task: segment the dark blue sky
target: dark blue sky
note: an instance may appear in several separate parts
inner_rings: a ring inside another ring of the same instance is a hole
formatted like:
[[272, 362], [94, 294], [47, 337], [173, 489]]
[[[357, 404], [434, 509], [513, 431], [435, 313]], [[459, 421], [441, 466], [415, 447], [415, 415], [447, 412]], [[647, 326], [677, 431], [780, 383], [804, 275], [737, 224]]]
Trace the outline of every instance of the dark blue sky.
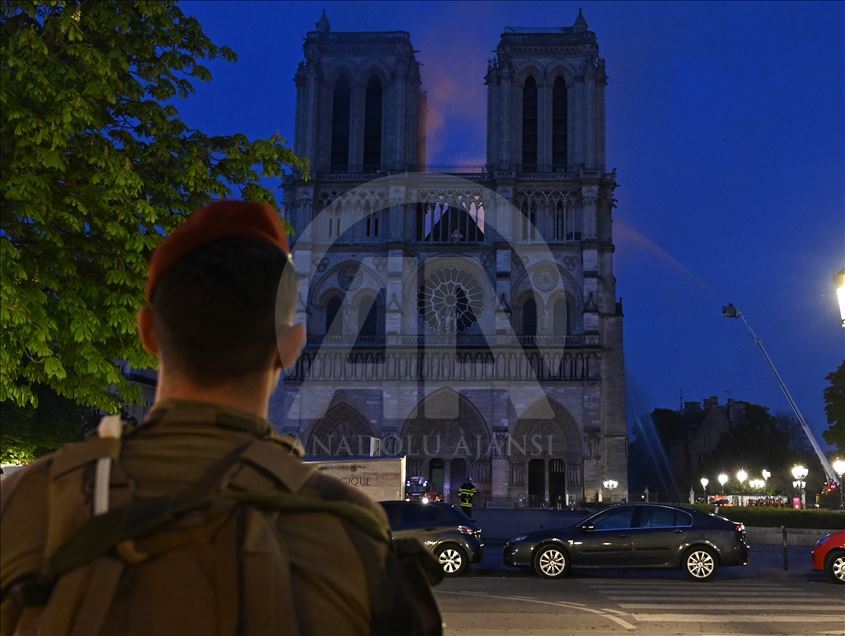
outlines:
[[717, 3], [413, 2], [355, 3], [184, 2], [183, 9], [199, 18], [214, 42], [235, 48], [239, 63], [211, 65], [215, 79], [180, 107], [188, 124], [216, 133], [242, 132], [261, 138], [278, 131], [292, 142], [295, 96], [293, 76], [302, 54], [302, 39], [326, 7], [333, 31], [408, 30], [418, 54], [431, 108], [428, 164], [483, 162], [486, 98], [482, 76], [504, 26], [569, 26], [581, 5], [591, 30], [597, 34], [610, 77], [607, 93], [608, 168], [618, 168], [615, 266], [625, 310], [625, 347], [629, 389], [629, 420], [658, 406], [677, 407], [681, 390], [686, 401], [715, 395], [767, 404], [776, 414], [789, 408], [753, 341], [740, 322], [721, 318], [721, 306], [731, 301], [741, 308], [766, 346], [808, 420], [817, 432], [826, 428], [823, 406], [824, 377], [845, 359], [845, 330], [839, 327], [832, 277], [845, 263], [845, 3]]

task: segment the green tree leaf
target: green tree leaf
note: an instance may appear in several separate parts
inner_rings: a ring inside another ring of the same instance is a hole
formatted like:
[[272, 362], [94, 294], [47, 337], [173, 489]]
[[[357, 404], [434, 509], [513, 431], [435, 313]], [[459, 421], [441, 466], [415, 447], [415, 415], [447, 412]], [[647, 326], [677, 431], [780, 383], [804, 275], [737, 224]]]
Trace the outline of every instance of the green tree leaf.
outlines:
[[0, 140], [2, 211], [0, 224], [0, 403], [37, 404], [39, 385], [80, 404], [111, 410], [140, 396], [118, 371], [120, 360], [140, 369], [154, 365], [134, 335], [135, 314], [143, 301], [143, 289], [150, 253], [188, 214], [212, 199], [231, 196], [258, 199], [278, 206], [274, 192], [267, 189], [265, 177], [281, 178], [293, 169], [307, 175], [307, 164], [295, 156], [278, 134], [252, 141], [243, 135], [211, 135], [189, 128], [180, 118], [175, 100], [192, 94], [193, 82], [211, 79], [207, 61], [235, 59], [234, 51], [211, 42], [196, 19], [185, 15], [176, 2], [70, 1], [43, 2], [8, 0], [0, 6], [1, 55], [0, 104], [3, 113]]

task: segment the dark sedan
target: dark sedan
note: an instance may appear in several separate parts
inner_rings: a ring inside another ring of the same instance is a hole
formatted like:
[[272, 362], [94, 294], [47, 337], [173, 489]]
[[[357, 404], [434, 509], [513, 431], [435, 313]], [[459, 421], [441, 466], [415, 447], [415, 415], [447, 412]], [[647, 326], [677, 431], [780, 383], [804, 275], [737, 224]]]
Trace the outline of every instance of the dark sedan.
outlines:
[[504, 546], [504, 560], [507, 565], [532, 567], [538, 575], [547, 578], [557, 578], [567, 575], [571, 568], [595, 569], [680, 568], [693, 580], [704, 581], [711, 579], [721, 566], [747, 565], [749, 552], [744, 526], [717, 515], [680, 507], [645, 504], [622, 504], [592, 515], [569, 528], [542, 530], [514, 538]]
[[477, 523], [453, 505], [444, 503], [425, 503], [413, 501], [386, 501], [381, 503], [387, 514], [391, 529], [396, 538], [412, 537], [418, 539], [436, 558], [446, 576], [459, 576], [465, 572], [469, 564], [481, 561], [485, 545], [481, 541], [481, 531]]

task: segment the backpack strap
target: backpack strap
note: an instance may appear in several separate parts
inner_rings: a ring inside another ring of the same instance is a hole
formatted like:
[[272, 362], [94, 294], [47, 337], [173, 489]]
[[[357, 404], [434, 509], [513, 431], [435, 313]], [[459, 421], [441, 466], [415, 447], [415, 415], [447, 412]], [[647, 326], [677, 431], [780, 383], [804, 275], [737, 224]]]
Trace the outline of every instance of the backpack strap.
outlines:
[[[108, 509], [108, 489], [113, 461], [119, 457], [121, 446], [120, 434], [122, 422], [115, 416], [103, 417], [98, 431], [101, 435], [76, 444], [66, 445], [51, 458], [47, 491], [48, 507], [47, 531], [44, 549], [45, 560], [49, 558], [74, 529], [84, 524], [91, 515], [101, 513]], [[89, 467], [94, 462], [96, 466], [94, 473], [94, 506], [91, 506], [92, 487]]]

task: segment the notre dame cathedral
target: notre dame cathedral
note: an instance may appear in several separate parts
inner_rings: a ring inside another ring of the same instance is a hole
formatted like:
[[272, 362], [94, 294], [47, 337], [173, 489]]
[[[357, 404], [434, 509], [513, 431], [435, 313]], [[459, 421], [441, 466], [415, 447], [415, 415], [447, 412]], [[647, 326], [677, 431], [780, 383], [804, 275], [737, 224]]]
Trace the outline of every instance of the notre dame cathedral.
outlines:
[[[294, 230], [294, 258], [300, 279], [299, 320], [307, 325], [307, 345], [295, 368], [289, 371], [271, 403], [271, 418], [280, 431], [298, 436], [311, 456], [366, 455], [370, 438], [381, 438], [382, 453], [405, 453], [408, 475], [425, 475], [450, 502], [467, 474], [477, 483], [481, 505], [539, 505], [627, 497], [627, 438], [621, 304], [617, 301], [613, 268], [612, 213], [616, 180], [605, 164], [605, 62], [599, 55], [597, 40], [580, 12], [573, 26], [537, 29], [506, 27], [483, 80], [488, 88], [486, 164], [471, 172], [428, 172], [425, 165], [426, 99], [412, 42], [407, 32], [334, 32], [325, 13], [304, 41], [304, 58], [297, 71], [295, 152], [311, 161], [310, 176], [292, 174], [286, 184], [285, 215]], [[619, 487], [610, 494], [601, 483], [616, 479]]]

